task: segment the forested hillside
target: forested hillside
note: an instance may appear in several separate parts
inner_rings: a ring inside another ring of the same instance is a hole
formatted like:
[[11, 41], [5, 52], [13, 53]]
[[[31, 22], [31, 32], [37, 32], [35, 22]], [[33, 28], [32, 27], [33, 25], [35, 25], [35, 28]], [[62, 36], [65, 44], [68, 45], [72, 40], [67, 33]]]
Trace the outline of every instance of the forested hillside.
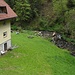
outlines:
[[[15, 25], [18, 26], [22, 27], [24, 29], [39, 30], [44, 30], [53, 31], [60, 32], [62, 34], [66, 35], [66, 37], [68, 36], [70, 38], [75, 38], [74, 34], [75, 36], [75, 0], [10, 0], [12, 1], [8, 0], [5, 0], [17, 14], [19, 16], [16, 18], [16, 22], [12, 23], [14, 22], [11, 23], [14, 24], [13, 26]], [[14, 30], [14, 28], [16, 29], [17, 27], [12, 27]]]

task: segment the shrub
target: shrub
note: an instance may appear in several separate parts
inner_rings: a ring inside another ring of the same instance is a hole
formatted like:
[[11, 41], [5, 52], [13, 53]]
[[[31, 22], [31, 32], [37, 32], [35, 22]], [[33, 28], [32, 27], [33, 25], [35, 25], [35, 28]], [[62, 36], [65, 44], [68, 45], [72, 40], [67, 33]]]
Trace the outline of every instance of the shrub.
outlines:
[[13, 30], [17, 30], [17, 26], [16, 25], [12, 25], [11, 28]]

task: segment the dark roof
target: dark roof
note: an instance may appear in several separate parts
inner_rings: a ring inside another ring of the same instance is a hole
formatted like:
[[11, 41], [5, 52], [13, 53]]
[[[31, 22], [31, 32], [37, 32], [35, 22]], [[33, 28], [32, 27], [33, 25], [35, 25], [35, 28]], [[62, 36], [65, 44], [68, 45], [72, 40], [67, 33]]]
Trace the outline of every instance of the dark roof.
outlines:
[[7, 11], [7, 13], [0, 13], [0, 20], [8, 19], [13, 18], [18, 16], [16, 14], [10, 7], [4, 0], [0, 0], [0, 8], [3, 7], [5, 7]]

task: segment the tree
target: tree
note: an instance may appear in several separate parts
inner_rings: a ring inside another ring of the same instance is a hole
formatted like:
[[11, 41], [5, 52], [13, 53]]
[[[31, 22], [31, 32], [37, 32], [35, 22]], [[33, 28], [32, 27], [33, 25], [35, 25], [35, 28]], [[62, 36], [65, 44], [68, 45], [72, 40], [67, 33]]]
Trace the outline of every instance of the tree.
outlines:
[[75, 7], [75, 3], [74, 0], [68, 0], [67, 5], [68, 8], [70, 9]]
[[28, 1], [29, 0], [16, 0], [15, 3], [14, 9], [16, 12], [18, 16], [18, 17], [16, 21], [20, 22], [22, 24], [24, 22], [29, 22], [31, 19], [32, 14], [31, 13], [31, 7]]
[[15, 0], [4, 0], [11, 6], [9, 7], [13, 8], [15, 4]]
[[41, 7], [42, 1], [40, 0], [29, 0], [29, 2], [30, 2], [33, 15], [34, 16], [36, 17], [38, 14]]

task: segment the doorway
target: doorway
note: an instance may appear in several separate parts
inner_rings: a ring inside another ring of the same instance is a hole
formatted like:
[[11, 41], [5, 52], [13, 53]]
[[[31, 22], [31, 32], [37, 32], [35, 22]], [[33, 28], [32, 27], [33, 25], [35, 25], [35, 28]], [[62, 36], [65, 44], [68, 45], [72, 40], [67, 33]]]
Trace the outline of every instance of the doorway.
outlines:
[[5, 43], [4, 46], [4, 51], [8, 50], [7, 49], [7, 43]]

